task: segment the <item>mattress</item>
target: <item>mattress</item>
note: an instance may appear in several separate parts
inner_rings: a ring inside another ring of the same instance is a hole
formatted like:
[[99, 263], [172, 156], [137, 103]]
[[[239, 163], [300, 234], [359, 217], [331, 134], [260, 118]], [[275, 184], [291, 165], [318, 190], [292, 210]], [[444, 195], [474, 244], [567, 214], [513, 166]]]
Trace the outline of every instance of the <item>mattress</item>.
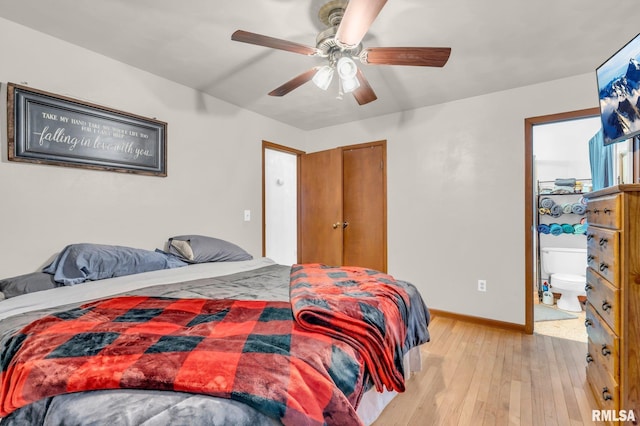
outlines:
[[[0, 333], [3, 345], [19, 329], [40, 317], [88, 302], [121, 295], [140, 295], [167, 298], [190, 298], [289, 301], [289, 283], [290, 267], [276, 264], [268, 258], [258, 258], [249, 261], [204, 263], [84, 283], [80, 285], [61, 287], [16, 297], [0, 302]], [[207, 424], [266, 425], [281, 424], [278, 420], [238, 401], [205, 395], [171, 391], [128, 389], [117, 389], [63, 394], [46, 398], [18, 409], [1, 421], [1, 425], [44, 424], [48, 425], [71, 424], [173, 425], [186, 424]], [[371, 424], [397, 393], [393, 391], [378, 392], [371, 387], [358, 402], [357, 413], [363, 424]], [[405, 377], [420, 369], [419, 345], [429, 340], [426, 325], [414, 324], [406, 339], [412, 348], [404, 356]], [[417, 322], [428, 320], [428, 312], [415, 288], [409, 285], [418, 310], [425, 310], [413, 316]]]

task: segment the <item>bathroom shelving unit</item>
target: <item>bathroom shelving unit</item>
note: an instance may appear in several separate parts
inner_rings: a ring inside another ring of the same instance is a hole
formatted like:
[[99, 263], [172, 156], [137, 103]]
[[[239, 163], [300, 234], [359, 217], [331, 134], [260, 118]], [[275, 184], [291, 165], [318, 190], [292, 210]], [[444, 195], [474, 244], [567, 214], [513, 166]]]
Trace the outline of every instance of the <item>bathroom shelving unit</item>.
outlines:
[[[579, 234], [571, 233], [563, 233], [559, 235], [546, 234], [539, 232], [539, 225], [564, 224], [574, 225], [586, 221], [586, 214], [564, 213], [558, 217], [554, 217], [548, 214], [542, 214], [539, 209], [541, 200], [547, 197], [555, 203], [559, 205], [579, 203], [584, 195], [582, 191], [578, 192], [562, 193], [544, 192], [545, 188], [553, 187], [555, 181], [538, 181], [536, 195], [536, 216], [535, 224], [537, 267], [536, 278], [539, 301], [542, 302], [543, 282], [541, 263], [541, 247], [557, 247], [586, 248], [586, 237], [584, 233]], [[576, 179], [576, 182], [591, 184], [591, 179]]]

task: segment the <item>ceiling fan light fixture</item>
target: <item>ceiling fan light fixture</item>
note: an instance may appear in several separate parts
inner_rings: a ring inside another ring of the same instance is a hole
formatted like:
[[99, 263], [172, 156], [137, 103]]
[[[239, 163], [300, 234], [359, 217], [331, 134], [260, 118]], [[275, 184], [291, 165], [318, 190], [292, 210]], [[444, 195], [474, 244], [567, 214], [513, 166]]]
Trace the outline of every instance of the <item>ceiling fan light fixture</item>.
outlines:
[[348, 93], [352, 92], [358, 88], [360, 87], [360, 85], [359, 80], [355, 77], [347, 79], [341, 79], [342, 87], [342, 89], [344, 93]]
[[356, 76], [358, 71], [357, 65], [355, 63], [351, 58], [347, 57], [341, 57], [337, 62], [336, 67], [340, 80], [343, 92], [348, 93], [352, 92], [357, 89], [360, 85], [359, 81]]
[[319, 68], [319, 69], [313, 77], [312, 80], [316, 86], [323, 90], [327, 90], [332, 80], [334, 72], [333, 68], [327, 65], [326, 65]]
[[347, 57], [341, 57], [337, 62], [336, 66], [338, 74], [342, 80], [352, 79], [356, 76], [357, 72], [357, 66], [351, 58]]

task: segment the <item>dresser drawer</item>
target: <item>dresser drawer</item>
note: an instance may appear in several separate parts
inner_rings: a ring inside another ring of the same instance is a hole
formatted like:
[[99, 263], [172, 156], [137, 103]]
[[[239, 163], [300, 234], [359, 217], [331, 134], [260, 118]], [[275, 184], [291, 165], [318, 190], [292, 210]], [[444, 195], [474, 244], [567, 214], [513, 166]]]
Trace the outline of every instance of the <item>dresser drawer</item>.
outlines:
[[589, 225], [587, 232], [587, 264], [614, 285], [619, 287], [618, 264], [617, 260], [619, 255], [619, 232]]
[[587, 265], [593, 272], [597, 273], [615, 287], [620, 289], [620, 280], [616, 261], [603, 259], [601, 258], [599, 253], [594, 253], [588, 252], [587, 257]]
[[588, 338], [588, 352], [597, 363], [603, 365], [606, 370], [617, 380], [619, 376], [619, 339], [599, 316], [592, 305], [588, 303], [586, 309], [586, 317], [585, 324], [587, 328]]
[[619, 384], [596, 362], [592, 361], [587, 364], [586, 372], [587, 380], [591, 388], [595, 398], [599, 405], [599, 408], [605, 410], [619, 410], [620, 403]]
[[586, 277], [586, 284], [585, 288], [588, 301], [595, 309], [600, 316], [609, 326], [616, 335], [620, 335], [620, 290], [601, 277], [590, 268], [587, 268]]
[[613, 229], [621, 229], [621, 204], [622, 194], [615, 194], [617, 195], [608, 196], [595, 199], [588, 201], [588, 205], [586, 210], [587, 216], [587, 222], [591, 225], [595, 225]]

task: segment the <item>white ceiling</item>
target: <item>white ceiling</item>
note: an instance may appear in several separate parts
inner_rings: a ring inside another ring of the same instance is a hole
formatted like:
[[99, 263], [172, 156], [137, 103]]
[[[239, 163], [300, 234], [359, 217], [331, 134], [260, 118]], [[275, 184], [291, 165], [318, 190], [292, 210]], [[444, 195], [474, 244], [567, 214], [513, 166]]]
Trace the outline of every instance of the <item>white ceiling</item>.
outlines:
[[314, 129], [552, 80], [594, 72], [594, 106], [596, 101], [595, 69], [640, 31], [640, 6], [636, 0], [389, 0], [363, 40], [364, 47], [432, 46], [453, 48], [449, 62], [442, 68], [366, 65], [361, 67], [378, 97], [374, 102], [360, 107], [350, 95], [341, 100], [336, 99], [337, 87], [333, 86], [325, 93], [310, 82], [281, 98], [268, 96], [268, 92], [309, 68], [323, 63], [323, 59], [231, 41], [231, 35], [237, 28], [315, 47], [315, 35], [324, 28], [317, 18], [318, 9], [327, 0], [144, 0], [0, 0], [0, 16], [209, 94], [230, 103], [305, 130]]

